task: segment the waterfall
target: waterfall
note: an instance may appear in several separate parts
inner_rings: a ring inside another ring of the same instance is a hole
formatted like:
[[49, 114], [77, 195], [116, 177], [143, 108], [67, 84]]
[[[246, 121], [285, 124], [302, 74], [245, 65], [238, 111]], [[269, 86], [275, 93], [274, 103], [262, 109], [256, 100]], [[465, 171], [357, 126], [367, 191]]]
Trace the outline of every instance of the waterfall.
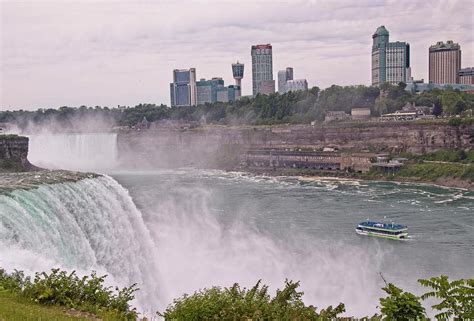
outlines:
[[137, 293], [138, 306], [143, 309], [157, 308], [158, 302], [158, 292], [156, 286], [160, 283], [157, 279], [157, 264], [154, 254], [154, 243], [140, 213], [126, 190], [110, 177], [101, 177], [66, 183], [45, 185], [29, 190], [16, 190], [8, 194], [0, 195], [0, 267], [37, 272], [41, 266], [40, 261], [45, 260], [63, 268], [87, 271], [96, 270], [109, 274], [118, 285], [125, 286], [137, 283], [141, 290]]
[[86, 170], [95, 170], [112, 169], [116, 166], [117, 156], [117, 135], [114, 133], [93, 133], [89, 134], [51, 134], [31, 135], [29, 145], [29, 161], [38, 166], [53, 169]]

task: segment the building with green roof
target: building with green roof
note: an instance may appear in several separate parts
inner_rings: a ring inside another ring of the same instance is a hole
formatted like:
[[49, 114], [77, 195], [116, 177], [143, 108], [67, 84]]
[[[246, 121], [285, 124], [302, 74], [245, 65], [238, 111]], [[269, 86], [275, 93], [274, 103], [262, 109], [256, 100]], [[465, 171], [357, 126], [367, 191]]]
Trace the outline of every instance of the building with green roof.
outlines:
[[372, 37], [373, 41], [372, 52], [372, 85], [378, 86], [379, 85], [386, 82], [396, 84], [409, 81], [411, 77], [410, 60], [410, 45], [405, 42], [389, 42], [389, 32], [383, 25], [377, 28]]

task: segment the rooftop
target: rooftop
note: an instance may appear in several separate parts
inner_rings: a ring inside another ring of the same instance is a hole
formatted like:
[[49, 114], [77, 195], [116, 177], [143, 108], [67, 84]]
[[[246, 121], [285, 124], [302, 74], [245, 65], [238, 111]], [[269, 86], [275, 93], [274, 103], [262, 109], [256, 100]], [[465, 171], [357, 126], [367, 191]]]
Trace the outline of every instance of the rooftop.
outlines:
[[391, 223], [387, 223], [371, 221], [365, 221], [358, 224], [361, 226], [381, 229], [392, 230], [396, 230], [405, 229], [408, 227], [405, 225]]
[[380, 36], [389, 36], [389, 33], [387, 29], [386, 29], [384, 25], [380, 26], [379, 26], [373, 36], [373, 37]]
[[453, 50], [460, 50], [460, 46], [458, 43], [454, 43], [452, 40], [448, 40], [445, 44], [443, 41], [438, 41], [436, 44], [429, 47], [429, 51], [434, 51]]

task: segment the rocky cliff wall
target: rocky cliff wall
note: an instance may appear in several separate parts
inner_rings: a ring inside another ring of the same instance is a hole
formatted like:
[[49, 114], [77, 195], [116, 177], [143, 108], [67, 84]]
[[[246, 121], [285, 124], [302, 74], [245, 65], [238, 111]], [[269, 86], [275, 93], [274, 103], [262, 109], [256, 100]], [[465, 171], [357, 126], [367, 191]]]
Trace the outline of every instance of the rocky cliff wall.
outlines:
[[28, 154], [28, 144], [29, 140], [27, 137], [12, 135], [0, 135], [0, 171], [23, 171], [31, 169], [32, 165], [29, 163], [27, 158]]
[[451, 126], [443, 124], [431, 124], [411, 122], [348, 122], [313, 126], [250, 127], [203, 127], [185, 130], [150, 130], [121, 132], [118, 136], [118, 152], [120, 160], [125, 164], [157, 166], [167, 165], [171, 166], [204, 165], [211, 167], [220, 167], [229, 165], [238, 160], [239, 156], [249, 148], [310, 148], [337, 147], [341, 149], [358, 151], [363, 150], [378, 151], [405, 151], [418, 154], [435, 151], [442, 148], [450, 148], [471, 149], [474, 144], [474, 125]]

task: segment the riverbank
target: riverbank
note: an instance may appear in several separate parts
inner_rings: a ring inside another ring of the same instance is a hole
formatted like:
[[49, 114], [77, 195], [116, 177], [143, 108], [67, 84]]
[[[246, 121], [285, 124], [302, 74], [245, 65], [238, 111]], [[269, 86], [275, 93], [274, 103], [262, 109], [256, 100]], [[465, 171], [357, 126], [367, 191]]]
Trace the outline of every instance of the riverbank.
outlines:
[[[434, 175], [431, 166], [415, 164], [419, 166], [408, 165], [406, 169], [397, 173], [391, 174], [372, 171], [365, 173], [356, 173], [352, 172], [324, 170], [289, 168], [270, 168], [252, 167], [240, 168], [240, 170], [256, 175], [275, 176], [295, 176], [320, 178], [320, 177], [340, 179], [349, 179], [373, 181], [382, 181], [406, 183], [424, 184], [435, 185], [443, 187], [466, 189], [470, 191], [474, 191], [474, 165], [463, 165], [469, 168], [461, 176], [439, 175]], [[427, 172], [433, 175], [431, 176], [422, 175]]]

